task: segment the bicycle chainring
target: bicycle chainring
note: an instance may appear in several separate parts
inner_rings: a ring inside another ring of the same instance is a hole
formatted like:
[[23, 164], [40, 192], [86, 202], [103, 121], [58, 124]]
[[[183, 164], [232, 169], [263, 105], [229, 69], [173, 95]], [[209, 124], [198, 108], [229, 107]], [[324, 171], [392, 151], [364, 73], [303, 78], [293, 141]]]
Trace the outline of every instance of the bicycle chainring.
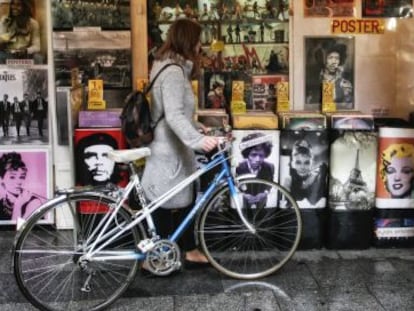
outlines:
[[156, 241], [154, 245], [151, 250], [147, 252], [145, 262], [146, 267], [145, 268], [155, 275], [161, 276], [165, 276], [170, 274], [175, 271], [181, 269], [181, 253], [179, 248], [177, 244], [168, 240], [161, 239], [161, 240]]

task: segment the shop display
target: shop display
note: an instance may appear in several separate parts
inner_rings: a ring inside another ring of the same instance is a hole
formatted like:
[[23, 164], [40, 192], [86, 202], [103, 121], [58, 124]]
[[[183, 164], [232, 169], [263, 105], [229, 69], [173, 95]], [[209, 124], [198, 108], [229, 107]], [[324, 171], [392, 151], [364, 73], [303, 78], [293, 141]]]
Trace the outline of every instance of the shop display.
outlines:
[[252, 75], [252, 105], [251, 109], [254, 111], [267, 111], [276, 112], [277, 96], [276, 92], [278, 83], [281, 82], [288, 82], [288, 75]]

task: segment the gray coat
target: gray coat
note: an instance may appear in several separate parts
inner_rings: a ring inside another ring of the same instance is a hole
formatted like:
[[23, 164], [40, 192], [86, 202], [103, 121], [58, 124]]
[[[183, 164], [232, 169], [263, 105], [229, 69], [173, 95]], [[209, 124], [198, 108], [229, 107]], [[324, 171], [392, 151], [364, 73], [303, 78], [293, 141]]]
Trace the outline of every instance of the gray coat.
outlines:
[[[193, 119], [195, 108], [195, 100], [189, 77], [193, 63], [188, 61], [182, 64], [183, 70], [177, 66], [171, 66], [165, 69], [156, 80], [151, 91], [152, 113], [153, 120], [158, 120], [161, 115], [165, 116], [160, 120], [155, 129], [153, 142], [149, 146], [153, 154], [147, 159], [142, 179], [142, 184], [146, 195], [149, 200], [155, 199], [189, 176], [195, 169], [195, 157], [194, 150], [200, 150], [202, 146], [203, 135], [198, 131]], [[181, 208], [191, 204], [193, 197], [193, 187], [189, 186], [164, 204], [164, 208]], [[150, 80], [167, 63], [173, 62], [168, 58], [167, 60], [155, 62], [151, 71]]]

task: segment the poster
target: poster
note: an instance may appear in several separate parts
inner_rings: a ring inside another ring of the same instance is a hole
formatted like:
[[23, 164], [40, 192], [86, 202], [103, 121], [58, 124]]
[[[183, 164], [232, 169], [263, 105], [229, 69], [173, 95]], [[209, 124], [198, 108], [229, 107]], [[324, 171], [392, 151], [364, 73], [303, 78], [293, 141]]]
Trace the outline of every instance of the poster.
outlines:
[[104, 185], [110, 182], [124, 186], [128, 183], [128, 175], [126, 170], [121, 170], [120, 165], [116, 163], [108, 157], [107, 153], [112, 150], [125, 149], [126, 147], [125, 139], [120, 128], [90, 129], [85, 128], [83, 129], [75, 129], [74, 135], [75, 180], [77, 185]]
[[375, 203], [376, 169], [377, 147], [377, 133], [370, 131], [352, 130], [331, 130], [332, 143], [330, 149], [330, 157], [329, 168], [330, 172], [329, 187], [329, 207], [334, 210], [369, 210], [373, 208]]
[[[277, 130], [233, 130], [232, 133], [234, 139], [232, 147], [232, 155], [231, 166], [234, 176], [240, 176], [249, 175], [261, 179], [269, 181], [277, 181], [279, 169], [279, 140], [280, 132]], [[261, 186], [248, 188], [246, 192], [254, 197], [245, 198], [249, 204], [260, 204], [261, 200], [266, 200], [266, 208], [277, 207], [277, 193], [268, 192], [269, 188]], [[263, 197], [256, 203], [254, 198], [260, 196], [261, 193]], [[253, 202], [249, 202], [251, 198]]]
[[351, 17], [355, 16], [356, 9], [355, 6], [355, 0], [337, 0], [333, 1], [325, 0], [304, 0], [304, 16], [307, 17]]
[[362, 0], [362, 17], [388, 17], [409, 18], [413, 16], [413, 4], [412, 0], [402, 0], [398, 1], [392, 0]]
[[47, 53], [48, 49], [48, 22], [49, 14], [47, 14], [47, 0], [12, 0], [10, 1], [2, 1], [1, 7], [0, 26], [0, 37], [3, 43], [0, 46], [0, 64], [21, 65], [36, 65], [48, 63]]
[[4, 111], [3, 117], [1, 121], [0, 136], [0, 143], [4, 145], [41, 144], [48, 144], [50, 133], [49, 105], [48, 82], [48, 70], [42, 66], [30, 67], [21, 68], [0, 68], [0, 89], [3, 91], [0, 99], [0, 105]]
[[[26, 219], [42, 204], [51, 196], [51, 176], [49, 158], [49, 153], [47, 149], [0, 149], [0, 169], [3, 173], [0, 177], [0, 224], [16, 224], [19, 218]], [[54, 220], [51, 214], [46, 218], [40, 221], [44, 223], [49, 223]]]
[[329, 148], [327, 130], [323, 130], [307, 131], [303, 130], [297, 131], [289, 130], [281, 131], [280, 146], [281, 146], [279, 183], [289, 191], [297, 202], [300, 208], [324, 208], [327, 206], [328, 184], [328, 164]]
[[305, 46], [305, 110], [321, 110], [322, 106], [322, 83], [327, 82], [332, 83], [333, 87], [333, 99], [337, 110], [352, 110], [355, 108], [354, 87], [354, 37], [305, 37], [304, 48]]

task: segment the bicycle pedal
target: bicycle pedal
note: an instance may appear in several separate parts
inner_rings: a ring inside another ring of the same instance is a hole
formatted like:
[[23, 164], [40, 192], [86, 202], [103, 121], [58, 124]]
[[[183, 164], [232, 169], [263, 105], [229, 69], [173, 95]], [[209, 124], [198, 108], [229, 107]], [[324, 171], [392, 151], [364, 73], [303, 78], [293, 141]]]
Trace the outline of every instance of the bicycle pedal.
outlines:
[[146, 240], [141, 240], [137, 245], [140, 250], [144, 253], [150, 251], [155, 245], [154, 241], [153, 241], [150, 239], [144, 239]]

